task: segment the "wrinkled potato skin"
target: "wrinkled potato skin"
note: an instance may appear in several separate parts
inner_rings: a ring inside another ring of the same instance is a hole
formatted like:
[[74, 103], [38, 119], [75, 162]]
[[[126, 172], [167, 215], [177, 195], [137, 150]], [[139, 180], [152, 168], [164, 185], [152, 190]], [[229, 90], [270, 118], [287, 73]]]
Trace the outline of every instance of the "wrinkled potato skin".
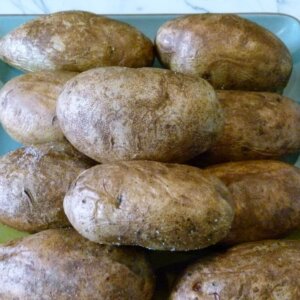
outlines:
[[259, 242], [243, 244], [230, 249], [223, 253], [217, 254], [201, 260], [187, 268], [174, 289], [170, 299], [173, 300], [211, 300], [215, 299], [228, 300], [243, 299], [294, 300], [298, 300], [300, 296], [300, 268], [298, 267], [300, 263], [300, 241], [294, 240], [271, 241], [271, 240]]
[[233, 244], [280, 237], [300, 227], [300, 170], [296, 167], [282, 162], [276, 161], [263, 160], [261, 161], [250, 161], [226, 163], [210, 167], [204, 171], [209, 174], [218, 177], [227, 187], [231, 193], [235, 214], [234, 220], [230, 232], [222, 242], [228, 244]]
[[213, 89], [205, 80], [184, 75], [167, 70], [151, 68], [134, 69], [118, 67], [110, 67], [90, 70], [80, 74], [68, 81], [57, 102], [57, 115], [60, 126], [66, 137], [79, 151], [99, 162], [105, 163], [114, 161], [129, 160], [150, 160], [166, 162], [183, 162], [207, 150], [216, 139], [223, 126], [223, 114]]
[[56, 114], [56, 101], [65, 83], [78, 73], [73, 72], [55, 71], [44, 71], [39, 72], [24, 74], [9, 81], [0, 91], [0, 118], [2, 125], [6, 131], [11, 137], [25, 145], [38, 144], [57, 141], [61, 141], [65, 138], [58, 124]]
[[131, 67], [136, 67], [151, 66], [154, 56], [152, 42], [135, 28], [125, 23], [87, 12], [75, 11], [68, 12], [60, 12], [41, 17], [37, 19], [30, 21], [3, 37], [0, 41], [0, 58], [6, 62], [20, 69], [29, 71], [50, 70], [61, 70], [81, 72], [92, 68], [106, 66], [117, 65]]
[[286, 97], [273, 93], [253, 92], [231, 91], [218, 91], [217, 94], [224, 112], [224, 129], [213, 146], [205, 153], [195, 158], [192, 164], [201, 165], [206, 165], [231, 161], [237, 161], [259, 159], [268, 159], [277, 158], [284, 155], [300, 152], [300, 105], [296, 102]]
[[156, 47], [161, 62], [170, 69], [187, 74], [198, 75], [208, 80], [215, 89], [261, 91], [280, 91], [287, 85], [292, 69], [292, 58], [287, 48], [275, 35], [258, 25], [236, 15], [224, 14], [199, 14], [180, 17], [163, 24], [158, 31], [156, 39]]
[[0, 275], [1, 279], [0, 292], [0, 298], [7, 300], [70, 300], [74, 299], [91, 300], [150, 300], [153, 290], [153, 276], [149, 266], [141, 252], [133, 249], [99, 245], [91, 242], [81, 237], [72, 229], [52, 229], [18, 240], [0, 246]]
[[0, 222], [14, 228], [22, 231], [35, 232], [49, 228], [66, 227], [69, 223], [63, 211], [63, 199], [65, 194], [73, 180], [77, 177], [79, 173], [95, 164], [92, 161], [76, 151], [68, 142], [63, 143], [51, 143], [21, 148], [7, 154], [0, 158]]
[[82, 173], [71, 186], [64, 200], [64, 210], [70, 222], [79, 233], [92, 241], [107, 244], [136, 245], [157, 250], [189, 250], [203, 248], [216, 243], [227, 235], [233, 219], [233, 212], [230, 203], [230, 197], [227, 189], [216, 177], [204, 176], [200, 169], [182, 165], [145, 161], [129, 161], [96, 166]]

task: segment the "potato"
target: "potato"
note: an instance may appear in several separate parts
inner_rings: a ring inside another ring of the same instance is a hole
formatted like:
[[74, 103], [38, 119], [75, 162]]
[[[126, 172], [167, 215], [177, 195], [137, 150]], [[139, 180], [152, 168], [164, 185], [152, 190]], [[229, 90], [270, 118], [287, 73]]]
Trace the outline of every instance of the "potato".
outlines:
[[153, 292], [153, 276], [149, 266], [142, 252], [134, 249], [99, 245], [92, 243], [81, 237], [73, 229], [52, 229], [0, 246], [0, 275], [1, 279], [0, 294], [0, 299], [13, 300], [19, 299], [26, 300], [47, 300], [51, 299], [60, 300], [78, 299], [99, 300], [139, 300], [143, 299], [150, 300]]
[[24, 144], [38, 144], [56, 141], [61, 141], [65, 138], [58, 124], [56, 114], [56, 104], [57, 98], [67, 80], [76, 75], [78, 73], [59, 71], [42, 71], [44, 72], [29, 73], [15, 78], [6, 83], [0, 92], [0, 119], [5, 130], [16, 140]]
[[296, 167], [282, 162], [276, 161], [260, 160], [262, 161], [250, 161], [226, 163], [210, 167], [204, 171], [208, 174], [218, 177], [227, 187], [231, 193], [235, 212], [234, 222], [228, 236], [221, 242], [229, 244], [234, 244], [243, 242], [260, 240], [264, 239], [277, 238], [287, 234], [295, 229], [300, 228], [300, 170]]
[[183, 251], [202, 248], [214, 244], [226, 236], [230, 228], [233, 217], [233, 211], [229, 203], [230, 197], [227, 189], [217, 178], [209, 175], [205, 176], [200, 169], [188, 166], [147, 161], [129, 161], [100, 165], [96, 166], [84, 172], [73, 182], [64, 199], [64, 210], [70, 222], [79, 233], [92, 241], [104, 244], [127, 245], [136, 245], [157, 250]]
[[277, 158], [284, 155], [300, 152], [300, 105], [294, 101], [286, 97], [273, 93], [254, 92], [232, 91], [218, 91], [217, 94], [223, 108], [225, 117], [225, 122], [224, 129], [215, 143], [206, 153], [196, 158], [191, 164], [204, 165], [230, 161], [236, 161], [258, 159], [266, 159]]
[[40, 17], [34, 20], [30, 21], [9, 33], [0, 40], [0, 58], [6, 62], [20, 69], [29, 71], [50, 70], [82, 71], [97, 67], [117, 65], [132, 67], [141, 67], [151, 65], [153, 60], [153, 45], [151, 41], [135, 28], [125, 23], [91, 13], [79, 11], [67, 11], [52, 14]]
[[132, 69], [121, 67], [109, 67], [90, 70], [80, 74], [68, 81], [57, 102], [57, 116], [62, 130], [69, 141], [81, 152], [99, 162], [108, 162], [126, 160], [151, 160], [167, 162], [183, 162], [208, 149], [221, 131], [223, 123], [223, 114], [213, 89], [206, 81], [167, 70], [151, 68]]
[[275, 35], [259, 25], [235, 15], [227, 14], [200, 14], [181, 17], [168, 21], [159, 28], [156, 38], [156, 46], [159, 57], [162, 63], [172, 70], [205, 78], [217, 89], [261, 91], [280, 91], [287, 85], [292, 69], [292, 59], [288, 49]]
[[170, 299], [173, 300], [192, 300], [196, 299], [201, 300], [220, 299], [224, 300], [241, 299], [272, 299], [284, 300], [282, 299], [296, 300], [300, 298], [300, 270], [299, 266], [300, 256], [300, 241], [293, 240], [271, 241], [265, 241], [240, 245], [230, 249], [225, 252], [199, 260], [198, 262], [187, 268], [174, 289]]
[[0, 222], [22, 231], [35, 232], [49, 228], [65, 227], [69, 225], [63, 211], [63, 198], [71, 183], [77, 176], [82, 171], [94, 165], [94, 163], [79, 153], [70, 145], [66, 143], [50, 143], [41, 145], [24, 147], [11, 152], [0, 158]]

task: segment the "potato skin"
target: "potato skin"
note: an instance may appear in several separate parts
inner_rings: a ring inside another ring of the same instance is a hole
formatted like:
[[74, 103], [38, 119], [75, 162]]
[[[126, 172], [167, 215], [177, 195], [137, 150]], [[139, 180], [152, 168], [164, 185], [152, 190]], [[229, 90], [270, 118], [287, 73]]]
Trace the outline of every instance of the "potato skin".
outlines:
[[157, 250], [180, 250], [184, 251], [203, 248], [213, 244], [225, 237], [229, 230], [233, 219], [233, 212], [229, 203], [230, 197], [226, 187], [217, 178], [210, 176], [204, 176], [202, 170], [188, 166], [147, 161], [129, 161], [100, 165], [96, 166], [80, 174], [68, 191], [64, 200], [64, 210], [70, 222], [79, 233], [92, 241], [105, 244], [128, 245], [136, 245]]
[[156, 47], [161, 62], [170, 69], [187, 74], [197, 75], [206, 79], [217, 89], [234, 90], [265, 91], [280, 91], [287, 85], [292, 69], [292, 58], [286, 46], [273, 34], [259, 25], [235, 15], [227, 14], [200, 14], [181, 17], [168, 21], [159, 28], [156, 38]]
[[1, 279], [0, 298], [8, 300], [48, 300], [52, 299], [61, 300], [81, 299], [96, 300], [138, 300], [142, 299], [150, 300], [153, 292], [153, 276], [149, 266], [142, 252], [138, 250], [126, 248], [98, 245], [81, 237], [72, 229], [52, 229], [15, 241], [0, 246], [0, 275]]
[[300, 105], [296, 102], [288, 98], [275, 93], [255, 92], [231, 91], [218, 91], [217, 94], [224, 112], [225, 118], [223, 130], [214, 144], [207, 152], [194, 159], [192, 164], [201, 165], [206, 165], [219, 163], [223, 162], [262, 159], [268, 159], [277, 158], [284, 155], [300, 152]]
[[80, 74], [68, 81], [57, 102], [57, 114], [60, 126], [66, 137], [79, 151], [99, 162], [107, 162], [125, 160], [151, 160], [167, 162], [183, 162], [208, 149], [216, 139], [223, 126], [223, 114], [214, 91], [210, 85], [204, 80], [161, 69], [149, 68], [134, 69], [118, 67], [108, 67], [90, 70]]
[[22, 231], [35, 232], [49, 228], [66, 227], [69, 223], [63, 211], [63, 198], [71, 183], [78, 175], [81, 172], [95, 164], [95, 163], [76, 151], [68, 142], [63, 143], [51, 143], [20, 148], [7, 154], [0, 158], [0, 222], [14, 228]]
[[187, 269], [179, 280], [170, 298], [172, 300], [203, 300], [220, 299], [224, 300], [243, 299], [261, 299], [280, 300], [284, 299], [295, 300], [299, 299], [300, 295], [300, 268], [298, 267], [300, 262], [300, 241], [294, 240], [283, 240], [281, 241], [272, 240], [259, 242], [243, 244], [232, 248], [223, 253], [217, 254], [201, 260], [189, 267]]
[[234, 220], [231, 229], [229, 233], [222, 242], [228, 244], [233, 244], [257, 240], [277, 238], [287, 234], [293, 230], [300, 228], [300, 171], [297, 167], [278, 161], [260, 160], [262, 161], [250, 161], [226, 163], [210, 167], [205, 170], [207, 173], [217, 177], [225, 184], [231, 193], [235, 214]]
[[57, 71], [42, 71], [21, 75], [11, 80], [0, 90], [0, 118], [2, 125], [6, 131], [11, 137], [25, 145], [38, 144], [57, 141], [61, 141], [65, 138], [58, 124], [56, 114], [56, 101], [65, 83], [78, 73], [73, 72]]
[[29, 71], [50, 70], [82, 71], [97, 67], [116, 65], [132, 67], [136, 67], [151, 66], [153, 59], [153, 45], [151, 41], [135, 28], [125, 23], [91, 13], [79, 11], [65, 11], [43, 16], [34, 20], [30, 21], [4, 36], [0, 41], [0, 58], [6, 62], [20, 69]]

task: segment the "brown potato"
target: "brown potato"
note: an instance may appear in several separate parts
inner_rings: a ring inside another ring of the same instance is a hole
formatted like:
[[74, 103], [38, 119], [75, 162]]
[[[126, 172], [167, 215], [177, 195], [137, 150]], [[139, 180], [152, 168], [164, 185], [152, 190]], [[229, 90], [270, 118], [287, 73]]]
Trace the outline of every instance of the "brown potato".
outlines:
[[0, 298], [7, 300], [46, 300], [50, 299], [61, 300], [71, 300], [75, 299], [88, 300], [150, 300], [153, 292], [153, 276], [149, 266], [142, 252], [134, 249], [99, 245], [91, 242], [81, 237], [72, 229], [49, 230], [15, 241], [0, 246], [0, 276], [1, 280], [0, 291]]
[[11, 152], [0, 158], [0, 222], [14, 228], [22, 231], [35, 232], [50, 228], [64, 227], [69, 225], [68, 221], [63, 211], [63, 198], [71, 183], [78, 175], [82, 171], [94, 165], [92, 161], [76, 151], [71, 145], [66, 143], [50, 143], [41, 145], [24, 147]]
[[170, 298], [172, 300], [207, 300], [260, 299], [296, 300], [300, 298], [300, 268], [298, 267], [300, 262], [300, 241], [292, 240], [273, 241], [265, 241], [240, 245], [230, 249], [224, 253], [216, 254], [201, 260], [189, 267], [187, 269], [177, 283]]
[[125, 23], [87, 12], [77, 11], [67, 11], [65, 12], [60, 12], [40, 17], [34, 20], [30, 21], [9, 33], [0, 40], [0, 58], [6, 62], [20, 69], [29, 71], [50, 70], [82, 71], [97, 67], [117, 65], [132, 67], [136, 67], [151, 66], [153, 59], [153, 45], [151, 41], [135, 28]]
[[64, 201], [64, 210], [69, 220], [76, 230], [85, 237], [93, 241], [105, 244], [126, 245], [136, 245], [152, 249], [163, 250], [183, 251], [202, 248], [214, 244], [226, 236], [230, 228], [233, 217], [233, 211], [227, 200], [230, 200], [228, 191], [222, 182], [215, 177], [209, 175], [205, 176], [200, 169], [188, 166], [147, 161], [129, 161], [96, 166], [82, 173], [73, 183], [66, 195]]
[[205, 165], [231, 161], [236, 161], [256, 159], [264, 159], [277, 158], [284, 155], [300, 152], [300, 105], [296, 102], [286, 97], [273, 93], [233, 91], [218, 91], [217, 94], [224, 111], [225, 119], [225, 123], [223, 131], [213, 146], [205, 153], [194, 159], [191, 163], [197, 165]]
[[151, 160], [167, 162], [183, 162], [208, 149], [215, 140], [222, 128], [223, 122], [223, 114], [213, 88], [204, 80], [184, 75], [167, 70], [151, 68], [134, 69], [118, 67], [110, 67], [90, 70], [80, 74], [68, 81], [57, 102], [57, 116], [62, 130], [69, 141], [81, 152], [99, 162], [107, 162], [125, 160]]
[[78, 74], [74, 72], [54, 71], [39, 72], [24, 74], [9, 81], [0, 91], [0, 120], [6, 132], [16, 140], [24, 144], [38, 144], [56, 141], [61, 141], [65, 138], [58, 124], [56, 114], [56, 101], [66, 81]]
[[217, 89], [225, 89], [261, 91], [280, 91], [287, 85], [292, 69], [292, 59], [288, 49], [279, 38], [261, 26], [236, 15], [226, 14], [199, 14], [181, 17], [168, 21], [159, 28], [156, 38], [156, 46], [159, 57], [162, 63], [172, 70], [205, 78]]
[[274, 238], [280, 237], [300, 227], [300, 171], [297, 167], [278, 161], [262, 161], [250, 161], [226, 163], [210, 167], [204, 171], [209, 174], [218, 177], [227, 187], [231, 193], [232, 197], [233, 205], [235, 209], [235, 215], [231, 230], [222, 242], [229, 244], [234, 244], [243, 242]]

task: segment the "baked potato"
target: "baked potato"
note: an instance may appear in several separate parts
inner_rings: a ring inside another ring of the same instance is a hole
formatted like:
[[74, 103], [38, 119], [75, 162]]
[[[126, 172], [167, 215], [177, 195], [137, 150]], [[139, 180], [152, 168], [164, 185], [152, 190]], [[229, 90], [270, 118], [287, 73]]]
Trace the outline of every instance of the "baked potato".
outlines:
[[95, 163], [77, 151], [68, 143], [53, 143], [20, 148], [7, 154], [0, 158], [0, 223], [2, 223], [22, 231], [35, 232], [50, 228], [65, 227], [70, 225], [65, 215], [63, 209], [63, 199], [67, 190], [72, 182], [79, 174], [79, 173], [95, 164]]
[[64, 210], [70, 222], [77, 231], [89, 240], [103, 244], [126, 245], [135, 245], [157, 250], [184, 251], [203, 248], [216, 243], [227, 235], [233, 219], [233, 212], [230, 202], [230, 196], [224, 184], [215, 177], [206, 175], [199, 169], [188, 166], [147, 161], [128, 161], [108, 164], [98, 165], [85, 171], [73, 182], [64, 199]]
[[298, 168], [283, 162], [267, 160], [249, 161], [226, 163], [210, 167], [205, 170], [208, 174], [218, 177], [227, 187], [231, 193], [235, 214], [231, 229], [228, 235], [223, 239], [222, 243], [231, 244], [283, 237], [283, 236], [300, 227], [300, 171]]
[[75, 299], [88, 300], [150, 300], [152, 295], [154, 282], [152, 272], [142, 252], [135, 249], [99, 245], [91, 242], [81, 237], [72, 229], [53, 229], [38, 233], [20, 240], [13, 241], [0, 246], [0, 275], [1, 279], [0, 292], [0, 298], [7, 300], [47, 300], [51, 299], [60, 300], [71, 300]]
[[222, 253], [212, 255], [200, 260], [188, 268], [181, 277], [174, 289], [170, 298], [172, 300], [209, 300], [256, 299], [281, 299], [297, 300], [300, 296], [300, 268], [298, 268], [300, 259], [300, 241], [294, 240], [270, 241], [255, 242], [243, 244], [232, 248]]
[[264, 28], [248, 20], [232, 14], [199, 14], [184, 16], [168, 21], [159, 28], [156, 38], [156, 47], [161, 62], [167, 67], [175, 71], [198, 76], [207, 79], [215, 89], [261, 91], [281, 91], [287, 85], [292, 69], [292, 59], [288, 49], [280, 39]]
[[30, 21], [21, 26], [4, 36], [0, 41], [0, 58], [9, 64], [19, 69], [29, 71], [52, 70], [61, 70], [81, 72], [95, 67], [110, 66], [117, 65], [131, 67], [141, 67], [151, 65], [154, 57], [153, 50], [153, 45], [150, 40], [135, 28], [125, 23], [87, 12], [79, 11], [67, 11], [46, 15]]
[[66, 82], [78, 73], [73, 72], [55, 71], [42, 71], [40, 72], [28, 73], [14, 78], [5, 84], [0, 93], [0, 120], [6, 132], [16, 140], [27, 145], [45, 143], [55, 141], [61, 141], [65, 138], [58, 124], [56, 114], [56, 104], [57, 98]]
[[215, 93], [213, 89], [205, 80], [184, 75], [167, 70], [151, 68], [144, 68], [136, 69], [120, 67], [109, 67], [90, 70], [82, 73], [67, 82], [57, 101], [57, 115], [60, 127], [68, 140], [81, 152], [95, 160], [104, 163], [125, 160], [152, 160], [166, 162], [183, 162], [208, 149], [215, 140], [222, 128], [223, 122], [223, 114]]
[[300, 152], [300, 105], [291, 99], [274, 93], [237, 91], [218, 91], [217, 94], [224, 112], [225, 119], [223, 130], [216, 141], [208, 151], [194, 159], [191, 163], [200, 166], [224, 162], [233, 161], [279, 158], [285, 155]]

